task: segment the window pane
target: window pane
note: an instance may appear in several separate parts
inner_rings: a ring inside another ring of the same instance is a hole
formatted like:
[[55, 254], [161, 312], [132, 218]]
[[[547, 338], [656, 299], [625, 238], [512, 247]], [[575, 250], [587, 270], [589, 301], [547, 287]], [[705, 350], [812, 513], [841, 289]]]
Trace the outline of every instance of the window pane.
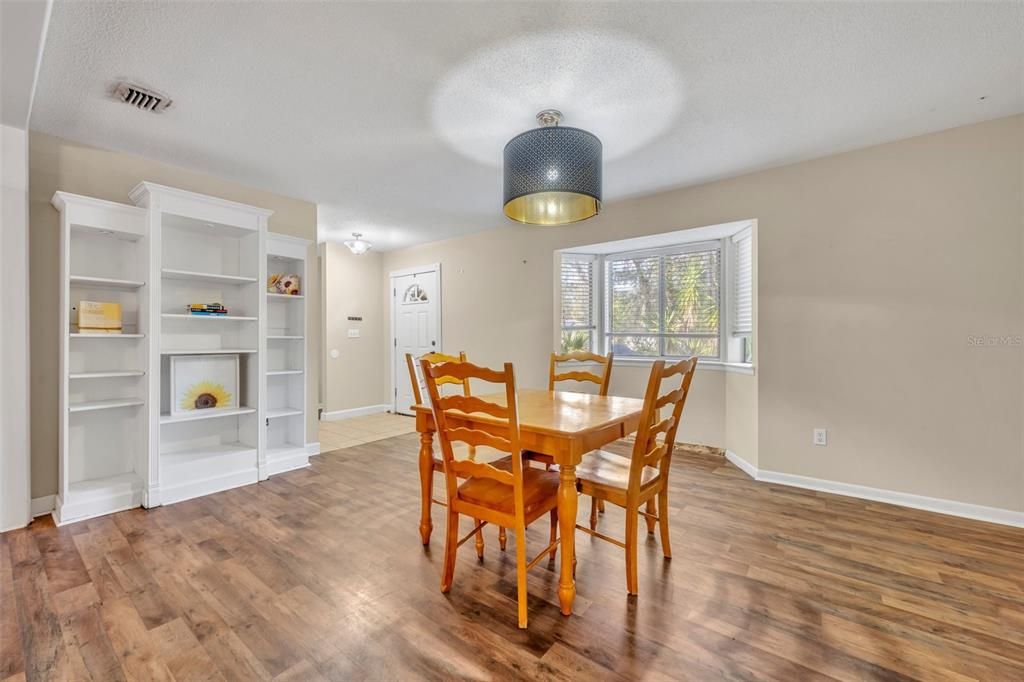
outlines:
[[720, 253], [719, 248], [701, 251], [668, 255], [664, 257], [665, 304], [665, 333], [700, 333], [717, 334], [719, 329]]
[[719, 358], [719, 337], [667, 337], [665, 341], [666, 346], [665, 355], [675, 357], [686, 357], [695, 356], [709, 358]]
[[609, 332], [643, 332], [656, 333], [660, 331], [659, 317], [660, 311], [659, 276], [660, 262], [658, 255], [610, 261], [607, 268], [607, 289]]
[[562, 334], [561, 351], [563, 353], [579, 351], [591, 351], [591, 338], [592, 332], [588, 330], [563, 330]]
[[608, 350], [618, 356], [658, 356], [660, 352], [659, 347], [659, 337], [651, 335], [646, 336], [640, 335], [608, 335]]
[[563, 258], [561, 266], [561, 318], [563, 327], [593, 327], [592, 317], [593, 307], [592, 288], [593, 261], [577, 260]]

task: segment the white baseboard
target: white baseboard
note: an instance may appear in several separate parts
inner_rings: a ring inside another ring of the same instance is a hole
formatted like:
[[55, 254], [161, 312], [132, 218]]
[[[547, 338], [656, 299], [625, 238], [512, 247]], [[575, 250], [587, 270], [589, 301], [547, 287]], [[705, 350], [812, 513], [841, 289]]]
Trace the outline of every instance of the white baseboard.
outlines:
[[964, 518], [1011, 526], [1024, 528], [1024, 512], [1015, 511], [865, 486], [759, 469], [733, 452], [726, 450], [726, 458], [738, 468], [756, 481], [789, 486], [857, 498]]
[[725, 458], [746, 474], [753, 479], [758, 480], [758, 471], [755, 466], [732, 451], [727, 449], [725, 452]]
[[161, 501], [163, 505], [168, 505], [246, 485], [254, 484], [259, 482], [259, 474], [255, 466], [251, 468], [214, 476], [171, 487], [161, 487]]
[[32, 519], [52, 513], [55, 509], [55, 495], [48, 495], [37, 498], [31, 500], [30, 508]]
[[383, 404], [379, 404], [334, 411], [324, 411], [320, 417], [321, 421], [336, 421], [378, 413], [388, 412], [391, 408], [391, 405]]
[[307, 455], [312, 456], [321, 454], [321, 446], [319, 442], [312, 443], [306, 443], [305, 447]]

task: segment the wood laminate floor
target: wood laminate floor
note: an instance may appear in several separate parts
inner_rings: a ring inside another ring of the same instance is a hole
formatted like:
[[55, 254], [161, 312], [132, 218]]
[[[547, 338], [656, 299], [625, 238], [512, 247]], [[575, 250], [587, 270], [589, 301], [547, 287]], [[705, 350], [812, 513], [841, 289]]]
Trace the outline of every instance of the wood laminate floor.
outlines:
[[[530, 629], [517, 630], [513, 539], [507, 554], [499, 552], [494, 529], [488, 527], [486, 560], [478, 564], [471, 542], [463, 547], [451, 595], [438, 592], [443, 536], [436, 530], [430, 550], [418, 544], [417, 435], [409, 434], [322, 455], [309, 467], [254, 485], [150, 511], [134, 510], [56, 529], [48, 519], [0, 536], [0, 680], [171, 679], [183, 680], [618, 679], [845, 679], [1024, 680], [1024, 531], [752, 481], [719, 457], [683, 453], [674, 460], [671, 514], [674, 560], [665, 563], [653, 536], [641, 544], [639, 598], [626, 597], [621, 549], [579, 534], [576, 615], [564, 619], [557, 610], [557, 574], [544, 563], [530, 574]], [[609, 508], [600, 528], [613, 536], [622, 534], [622, 512]], [[545, 544], [546, 520], [529, 532], [530, 555]], [[435, 529], [442, 526], [442, 510], [435, 506]]]

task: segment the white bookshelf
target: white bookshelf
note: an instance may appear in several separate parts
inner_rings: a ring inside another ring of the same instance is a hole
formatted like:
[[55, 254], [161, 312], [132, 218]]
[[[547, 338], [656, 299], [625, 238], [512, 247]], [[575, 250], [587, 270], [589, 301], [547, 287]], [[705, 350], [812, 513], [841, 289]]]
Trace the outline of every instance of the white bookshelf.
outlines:
[[282, 235], [270, 234], [267, 240], [267, 274], [299, 275], [300, 281], [299, 295], [291, 295], [266, 292], [266, 367], [265, 378], [267, 401], [265, 416], [266, 440], [265, 469], [269, 475], [308, 465], [308, 451], [306, 447], [305, 434], [308, 406], [306, 402], [307, 389], [306, 382], [307, 352], [305, 340], [307, 308], [304, 294], [307, 285], [309, 241]]
[[[151, 385], [148, 409], [150, 422], [149, 475], [147, 482], [147, 506], [173, 503], [261, 480], [258, 454], [266, 450], [262, 414], [266, 407], [262, 377], [264, 372], [263, 335], [265, 304], [263, 297], [265, 275], [268, 210], [145, 182], [131, 191], [131, 201], [146, 209], [153, 247], [149, 261], [150, 270], [155, 273], [150, 324], [154, 350], [150, 359], [149, 373], [160, 379]], [[170, 359], [180, 355], [237, 355], [239, 364], [238, 406], [174, 414], [171, 407]], [[228, 317], [188, 315], [187, 305], [194, 303], [221, 303], [229, 309]]]
[[[145, 182], [130, 192], [131, 206], [57, 191], [52, 203], [61, 212], [60, 471], [55, 517], [59, 525], [134, 507], [168, 504], [263, 480], [270, 475], [309, 465], [305, 441], [307, 369], [305, 296], [274, 295], [267, 291], [267, 271], [298, 275], [305, 290], [309, 241], [267, 234], [268, 210]], [[237, 356], [239, 366], [236, 405], [189, 411], [172, 410], [171, 365], [175, 356]], [[77, 329], [79, 301], [115, 302], [121, 304], [123, 329], [118, 335]], [[226, 316], [191, 315], [187, 307], [191, 303], [222, 303], [229, 309]]]
[[[59, 474], [54, 516], [58, 525], [141, 505], [148, 468], [147, 445], [148, 439], [147, 402], [149, 394], [149, 350], [147, 338], [151, 294], [147, 266], [150, 246], [146, 212], [136, 207], [57, 191], [51, 202], [60, 213], [60, 301]], [[122, 334], [98, 334], [79, 331], [77, 313], [80, 301], [114, 302], [121, 305], [123, 328]]]

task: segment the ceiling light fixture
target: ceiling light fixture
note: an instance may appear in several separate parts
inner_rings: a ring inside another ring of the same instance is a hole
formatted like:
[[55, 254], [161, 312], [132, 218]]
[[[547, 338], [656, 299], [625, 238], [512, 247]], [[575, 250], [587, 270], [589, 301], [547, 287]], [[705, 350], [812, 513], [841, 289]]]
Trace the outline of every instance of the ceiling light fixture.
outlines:
[[344, 245], [350, 249], [353, 254], [358, 255], [364, 254], [372, 248], [372, 244], [365, 240], [361, 239], [362, 235], [361, 233], [352, 233], [353, 239], [344, 241]]
[[522, 133], [511, 139], [504, 148], [504, 213], [510, 219], [527, 224], [542, 225], [558, 225], [582, 221], [597, 215], [601, 209], [602, 186], [602, 143], [594, 134], [577, 128], [559, 126], [562, 116], [561, 112], [550, 108], [537, 114], [539, 128]]

